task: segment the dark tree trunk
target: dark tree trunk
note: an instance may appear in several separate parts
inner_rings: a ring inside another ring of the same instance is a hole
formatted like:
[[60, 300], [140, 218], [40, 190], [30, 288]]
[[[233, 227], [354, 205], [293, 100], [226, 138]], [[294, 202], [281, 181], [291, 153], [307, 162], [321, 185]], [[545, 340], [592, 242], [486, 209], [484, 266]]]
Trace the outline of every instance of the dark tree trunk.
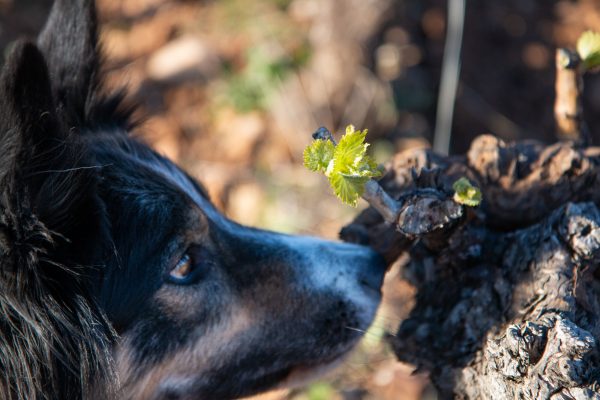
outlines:
[[416, 304], [391, 341], [398, 358], [428, 371], [442, 398], [487, 399], [600, 399], [600, 360], [598, 346], [600, 335], [600, 185], [600, 148], [579, 148], [576, 144], [564, 142], [549, 146], [533, 142], [507, 144], [486, 134], [475, 140], [466, 156], [445, 158], [423, 150], [396, 155], [380, 184], [397, 199], [428, 187], [450, 195], [453, 182], [464, 175], [482, 189], [484, 201], [479, 209], [467, 209], [459, 220], [421, 235], [408, 236], [387, 223], [370, 207], [341, 232], [342, 239], [370, 244], [377, 248], [392, 262], [405, 251], [411, 256], [403, 268], [403, 276], [417, 288]]

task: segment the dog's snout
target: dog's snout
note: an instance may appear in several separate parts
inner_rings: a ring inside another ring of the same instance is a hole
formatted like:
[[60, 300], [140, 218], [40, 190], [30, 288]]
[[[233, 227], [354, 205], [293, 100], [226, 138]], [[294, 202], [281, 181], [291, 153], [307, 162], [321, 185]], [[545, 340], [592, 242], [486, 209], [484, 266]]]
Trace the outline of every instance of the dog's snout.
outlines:
[[339, 250], [339, 255], [343, 263], [355, 278], [358, 284], [364, 288], [379, 291], [383, 283], [383, 279], [385, 275], [385, 262], [382, 256], [365, 246], [351, 245], [341, 244]]
[[346, 287], [354, 285], [358, 288], [366, 289], [369, 292], [379, 292], [382, 285], [385, 272], [385, 263], [383, 259], [379, 254], [367, 247], [353, 244], [319, 241], [314, 248], [314, 252], [303, 252], [303, 257], [311, 262], [316, 270], [316, 279], [324, 283], [328, 282], [334, 286]]
[[369, 249], [368, 254], [365, 255], [364, 260], [358, 272], [358, 279], [360, 284], [368, 288], [379, 291], [382, 285], [386, 269], [385, 261], [381, 255], [370, 250]]
[[369, 248], [364, 246], [345, 244], [338, 244], [337, 259], [343, 264], [347, 265], [350, 271], [354, 274], [355, 278], [361, 286], [371, 290], [379, 291], [382, 285], [386, 269], [385, 263], [383, 257]]

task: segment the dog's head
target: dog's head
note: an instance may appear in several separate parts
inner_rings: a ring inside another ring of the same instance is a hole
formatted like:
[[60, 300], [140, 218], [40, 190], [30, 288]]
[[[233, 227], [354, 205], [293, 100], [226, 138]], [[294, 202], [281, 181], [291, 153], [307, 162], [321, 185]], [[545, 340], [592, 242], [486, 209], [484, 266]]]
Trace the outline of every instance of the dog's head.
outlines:
[[132, 125], [120, 96], [103, 96], [101, 91], [94, 6], [92, 0], [57, 0], [49, 20], [36, 43], [19, 42], [11, 52], [0, 79], [0, 144], [2, 148], [0, 238], [1, 264], [0, 369], [10, 372], [0, 379], [0, 392], [7, 398], [31, 398], [42, 393], [51, 398], [119, 396], [123, 398], [163, 399], [234, 398], [302, 380], [341, 359], [369, 326], [378, 305], [384, 268], [380, 257], [365, 247], [278, 234], [240, 226], [221, 215], [211, 204], [203, 188], [177, 166], [128, 134]]

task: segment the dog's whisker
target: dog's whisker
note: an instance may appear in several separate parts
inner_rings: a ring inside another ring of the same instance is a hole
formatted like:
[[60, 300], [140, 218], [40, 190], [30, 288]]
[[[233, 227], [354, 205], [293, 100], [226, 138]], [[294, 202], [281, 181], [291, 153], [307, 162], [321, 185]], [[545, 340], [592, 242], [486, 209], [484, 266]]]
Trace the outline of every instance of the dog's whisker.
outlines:
[[[349, 326], [345, 326], [345, 330], [346, 329], [358, 332], [366, 336], [369, 335], [376, 338], [381, 338], [382, 336], [371, 331], [353, 327]], [[388, 336], [397, 337], [397, 335], [393, 333], [388, 331], [386, 327], [382, 326], [378, 326], [377, 324], [374, 324], [370, 327], [381, 328], [385, 331], [385, 336]]]
[[96, 169], [100, 169], [111, 165], [113, 164], [106, 164], [102, 165], [84, 166], [62, 169], [47, 170], [39, 171], [30, 175], [36, 175], [48, 173], [64, 173], [77, 171], [81, 170]]
[[344, 327], [349, 330], [358, 332], [362, 334], [363, 336], [370, 337], [377, 339], [379, 339], [383, 337], [377, 333], [371, 331], [348, 326]]
[[349, 326], [345, 326], [345, 330], [346, 329], [358, 332], [364, 334], [370, 333], [369, 332], [363, 329], [356, 328]]

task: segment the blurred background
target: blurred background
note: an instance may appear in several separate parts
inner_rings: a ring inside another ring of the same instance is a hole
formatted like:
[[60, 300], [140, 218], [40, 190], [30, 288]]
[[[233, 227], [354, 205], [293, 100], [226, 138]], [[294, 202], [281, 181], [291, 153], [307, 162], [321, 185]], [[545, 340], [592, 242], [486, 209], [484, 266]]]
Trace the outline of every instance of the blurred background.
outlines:
[[[310, 134], [321, 125], [340, 133], [347, 124], [369, 129], [370, 150], [380, 163], [403, 149], [430, 146], [435, 123], [436, 103], [446, 31], [447, 0], [97, 0], [102, 27], [101, 37], [106, 57], [106, 84], [113, 89], [126, 85], [133, 100], [141, 104], [141, 114], [148, 117], [137, 133], [204, 182], [217, 206], [237, 222], [280, 231], [315, 235], [336, 239], [339, 231], [366, 203], [360, 203], [358, 210], [343, 205], [331, 194], [324, 177], [306, 171], [302, 165], [302, 151], [311, 139]], [[600, 0], [505, 0], [500, 2], [467, 0], [462, 55], [462, 65], [452, 132], [451, 153], [463, 153], [474, 136], [490, 131], [506, 140], [532, 138], [547, 142], [553, 141], [554, 51], [557, 46], [572, 46], [584, 29], [600, 30]], [[399, 279], [396, 265], [386, 280], [384, 305], [376, 322], [359, 347], [334, 374], [301, 390], [277, 392], [260, 398], [307, 400], [344, 399], [436, 399], [425, 374], [414, 373], [414, 367], [396, 362], [385, 341], [386, 332], [393, 332], [410, 308], [413, 291]], [[52, 0], [0, 0], [0, 58], [4, 57], [12, 41], [23, 35], [35, 36], [46, 19]], [[600, 138], [600, 75], [585, 77], [584, 111], [596, 144]]]

